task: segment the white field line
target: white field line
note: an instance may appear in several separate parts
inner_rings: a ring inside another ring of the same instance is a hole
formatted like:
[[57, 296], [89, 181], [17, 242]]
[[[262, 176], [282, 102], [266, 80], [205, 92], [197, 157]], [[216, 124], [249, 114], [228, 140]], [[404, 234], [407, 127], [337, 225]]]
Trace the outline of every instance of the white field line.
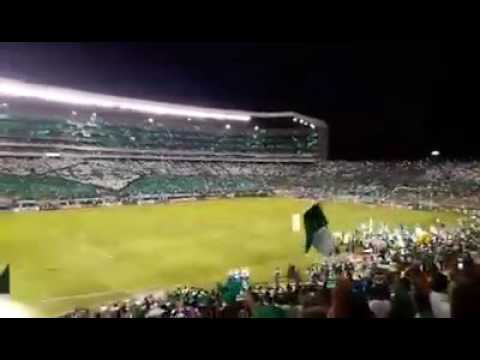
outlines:
[[[79, 298], [99, 297], [104, 295], [115, 294], [127, 293], [127, 291], [121, 289], [119, 290], [114, 290], [98, 292], [68, 296], [48, 298], [40, 301], [45, 302], [51, 302], [68, 300], [73, 299]], [[83, 249], [88, 252], [92, 252], [96, 255], [104, 257], [109, 259], [113, 259], [115, 257], [100, 249], [92, 247], [87, 247], [84, 245]]]
[[67, 296], [58, 297], [54, 297], [41, 300], [43, 303], [49, 302], [53, 302], [64, 301], [73, 299], [77, 299], [93, 297], [100, 297], [105, 295], [122, 294], [129, 297], [142, 297], [152, 293], [164, 293], [160, 286], [151, 286], [142, 290], [135, 290], [131, 289], [129, 290], [125, 289], [111, 290], [109, 291], [95, 292], [83, 294]]
[[120, 294], [127, 293], [126, 291], [118, 290], [112, 291], [114, 290], [111, 291], [95, 292], [84, 294], [75, 295], [69, 296], [58, 297], [54, 297], [42, 300], [42, 302], [50, 302], [63, 301], [73, 299], [85, 298], [94, 297], [99, 297], [105, 295], [116, 294]]

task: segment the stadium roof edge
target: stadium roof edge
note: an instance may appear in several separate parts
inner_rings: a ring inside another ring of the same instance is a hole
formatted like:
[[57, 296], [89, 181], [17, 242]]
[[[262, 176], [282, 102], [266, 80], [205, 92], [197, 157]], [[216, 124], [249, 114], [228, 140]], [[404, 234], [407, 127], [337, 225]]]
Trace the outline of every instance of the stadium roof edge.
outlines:
[[295, 112], [291, 111], [286, 111], [284, 112], [248, 112], [251, 117], [262, 118], [270, 118], [289, 117], [303, 119], [318, 126], [323, 127], [328, 127], [325, 121], [321, 119], [316, 118]]
[[297, 117], [302, 118], [319, 126], [326, 126], [325, 121], [290, 111], [280, 112], [254, 112], [232, 109], [224, 109], [182, 105], [170, 103], [107, 95], [61, 87], [47, 85], [35, 84], [2, 77], [0, 77], [0, 96], [19, 98], [29, 98], [48, 102], [57, 103], [75, 106], [81, 106], [124, 110], [153, 115], [168, 115], [198, 118], [209, 118], [221, 120], [240, 121], [248, 121], [254, 118]]

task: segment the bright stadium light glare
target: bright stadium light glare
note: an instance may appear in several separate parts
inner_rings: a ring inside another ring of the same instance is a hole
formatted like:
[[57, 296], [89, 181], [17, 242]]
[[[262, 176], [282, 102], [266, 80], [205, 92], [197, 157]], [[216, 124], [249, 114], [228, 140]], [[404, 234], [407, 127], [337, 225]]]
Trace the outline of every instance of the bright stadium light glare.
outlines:
[[441, 153], [437, 150], [435, 150], [431, 152], [431, 155], [436, 157], [437, 156], [441, 155], [439, 154]]
[[153, 118], [149, 118], [148, 121], [151, 125], [154, 121], [154, 119]]
[[8, 108], [8, 103], [2, 103], [1, 106], [6, 108], [7, 106]]
[[296, 122], [299, 120], [297, 118], [293, 118], [293, 122], [297, 123]]
[[23, 304], [17, 302], [13, 300], [8, 296], [4, 296], [0, 295], [0, 318], [35, 318], [40, 316], [35, 311]]
[[155, 115], [168, 115], [186, 117], [238, 121], [250, 122], [251, 116], [240, 113], [212, 109], [207, 109], [162, 103], [104, 95], [95, 94], [86, 92], [41, 85], [29, 84], [7, 79], [0, 78], [0, 95], [4, 96], [33, 99], [56, 103], [116, 110], [123, 110]]
[[230, 124], [226, 124], [225, 127], [227, 130], [231, 129], [231, 125]]
[[299, 122], [301, 124], [303, 124], [304, 120], [302, 119], [300, 119]]
[[254, 131], [258, 131], [259, 130], [259, 126], [255, 126], [254, 129]]
[[315, 129], [316, 128], [314, 124], [310, 124], [311, 129]]
[[72, 115], [75, 116], [77, 115], [77, 112], [76, 111], [72, 111]]
[[187, 118], [187, 121], [192, 121], [192, 119], [191, 118]]

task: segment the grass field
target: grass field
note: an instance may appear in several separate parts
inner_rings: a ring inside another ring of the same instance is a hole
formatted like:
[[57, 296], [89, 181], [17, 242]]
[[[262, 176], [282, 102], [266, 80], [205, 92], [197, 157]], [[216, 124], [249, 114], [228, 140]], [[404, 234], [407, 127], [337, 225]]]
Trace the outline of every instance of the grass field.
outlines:
[[[228, 269], [248, 266], [255, 281], [271, 280], [275, 267], [285, 268], [290, 263], [305, 266], [319, 259], [315, 253], [304, 255], [304, 237], [302, 232], [294, 233], [291, 228], [291, 215], [302, 212], [312, 203], [307, 200], [278, 198], [238, 199], [216, 200], [160, 205], [86, 209], [36, 213], [0, 213], [0, 263], [11, 263], [12, 294], [15, 299], [31, 306], [43, 315], [55, 315], [79, 306], [93, 305], [139, 292], [185, 284], [207, 286], [223, 280]], [[332, 230], [351, 230], [371, 217], [391, 225], [406, 224], [432, 224], [437, 217], [448, 223], [455, 222], [456, 214], [422, 212], [343, 203], [326, 203], [324, 207]]]

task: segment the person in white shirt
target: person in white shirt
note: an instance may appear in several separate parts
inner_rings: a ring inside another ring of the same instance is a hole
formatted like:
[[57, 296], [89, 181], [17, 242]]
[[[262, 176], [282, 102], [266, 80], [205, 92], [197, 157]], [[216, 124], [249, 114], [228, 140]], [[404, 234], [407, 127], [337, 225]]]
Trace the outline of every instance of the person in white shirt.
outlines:
[[390, 299], [390, 293], [389, 289], [387, 285], [381, 284], [383, 285], [379, 285], [373, 286], [370, 292], [370, 299], [368, 303], [370, 309], [374, 314], [376, 318], [388, 318], [392, 307]]

